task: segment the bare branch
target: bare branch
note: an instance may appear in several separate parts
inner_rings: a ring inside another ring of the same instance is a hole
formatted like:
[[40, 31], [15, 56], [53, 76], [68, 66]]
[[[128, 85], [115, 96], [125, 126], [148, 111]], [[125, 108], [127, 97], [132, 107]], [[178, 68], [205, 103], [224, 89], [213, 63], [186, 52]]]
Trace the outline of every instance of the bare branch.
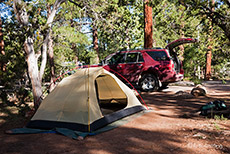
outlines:
[[85, 7], [81, 5], [76, 3], [77, 2], [75, 2], [71, 0], [68, 1], [70, 2], [77, 6], [81, 8]]
[[22, 0], [14, 0], [13, 3], [13, 8], [16, 15], [17, 21], [23, 25], [28, 25], [28, 20], [29, 18], [25, 8], [24, 9], [22, 5], [24, 4], [20, 1]]

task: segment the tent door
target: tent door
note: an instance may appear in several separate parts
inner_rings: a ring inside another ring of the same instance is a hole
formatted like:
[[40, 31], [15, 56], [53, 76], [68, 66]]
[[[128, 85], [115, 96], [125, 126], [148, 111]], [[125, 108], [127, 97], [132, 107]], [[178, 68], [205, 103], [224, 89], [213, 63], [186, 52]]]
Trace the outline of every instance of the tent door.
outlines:
[[103, 115], [107, 115], [125, 108], [127, 105], [127, 98], [126, 96], [119, 86], [114, 80], [114, 79], [109, 76], [101, 75], [95, 80], [96, 93], [97, 97], [97, 98], [101, 111]]

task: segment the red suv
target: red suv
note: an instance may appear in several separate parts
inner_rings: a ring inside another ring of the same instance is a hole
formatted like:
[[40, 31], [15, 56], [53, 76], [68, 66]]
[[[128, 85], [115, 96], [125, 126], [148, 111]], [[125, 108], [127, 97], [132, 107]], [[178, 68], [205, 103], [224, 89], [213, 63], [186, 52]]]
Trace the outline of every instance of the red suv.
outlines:
[[190, 38], [183, 38], [172, 42], [167, 45], [164, 49], [160, 48], [146, 49], [138, 50], [120, 51], [112, 54], [107, 57], [103, 62], [103, 67], [107, 70], [113, 73], [118, 72], [114, 74], [119, 74], [125, 77], [129, 82], [134, 83], [139, 86], [140, 86], [141, 90], [146, 91], [154, 91], [161, 87], [166, 87], [170, 82], [174, 82], [179, 81], [183, 79], [184, 71], [182, 67], [182, 64], [178, 58], [174, 48], [179, 45], [186, 43], [193, 43], [197, 40]]

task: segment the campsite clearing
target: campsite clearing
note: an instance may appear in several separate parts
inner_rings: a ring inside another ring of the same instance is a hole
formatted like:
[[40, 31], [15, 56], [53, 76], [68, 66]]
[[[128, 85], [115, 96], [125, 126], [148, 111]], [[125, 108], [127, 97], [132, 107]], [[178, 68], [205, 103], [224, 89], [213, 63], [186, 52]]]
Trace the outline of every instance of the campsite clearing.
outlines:
[[182, 86], [171, 86], [161, 92], [146, 93], [142, 93], [143, 98], [152, 111], [141, 116], [133, 120], [128, 123], [110, 131], [94, 136], [90, 136], [80, 141], [71, 139], [62, 135], [54, 134], [36, 134], [10, 135], [3, 133], [8, 129], [23, 127], [28, 120], [22, 117], [17, 116], [14, 108], [5, 107], [0, 103], [1, 107], [0, 118], [0, 139], [1, 143], [0, 148], [1, 153], [19, 154], [24, 153], [38, 154], [43, 153], [73, 153], [100, 154], [149, 153], [207, 153], [211, 154], [222, 153], [230, 153], [230, 121], [220, 116], [217, 116], [213, 119], [206, 118], [201, 116], [195, 112], [200, 106], [217, 99], [223, 99], [228, 107], [230, 107], [230, 85], [210, 85], [206, 85], [209, 96], [192, 97], [188, 92], [194, 87]]

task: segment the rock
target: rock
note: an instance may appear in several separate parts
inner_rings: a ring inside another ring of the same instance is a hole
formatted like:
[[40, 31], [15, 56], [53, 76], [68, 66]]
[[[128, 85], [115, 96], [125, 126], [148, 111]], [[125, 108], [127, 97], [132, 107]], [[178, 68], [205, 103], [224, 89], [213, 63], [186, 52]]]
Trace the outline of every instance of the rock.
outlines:
[[80, 136], [78, 136], [77, 140], [82, 141], [80, 140], [84, 140], [84, 137]]
[[201, 133], [197, 132], [199, 133], [194, 134], [193, 137], [196, 138], [202, 139], [206, 139], [207, 137], [205, 134]]
[[207, 92], [207, 91], [205, 87], [199, 84], [200, 85], [198, 85], [194, 88], [192, 89], [191, 94], [196, 97], [201, 96], [206, 96]]

